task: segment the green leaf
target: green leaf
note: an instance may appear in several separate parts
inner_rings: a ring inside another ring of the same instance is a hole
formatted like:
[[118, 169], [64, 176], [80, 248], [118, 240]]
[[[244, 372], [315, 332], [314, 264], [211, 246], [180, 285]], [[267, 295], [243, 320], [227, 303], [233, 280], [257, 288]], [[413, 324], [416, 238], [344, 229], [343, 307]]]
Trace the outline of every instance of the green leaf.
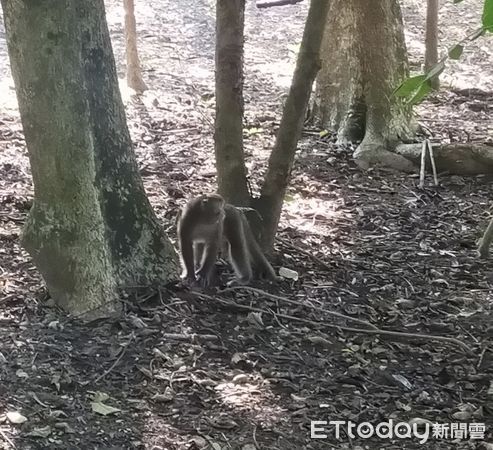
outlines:
[[493, 0], [485, 0], [484, 3], [483, 11], [482, 16], [482, 25], [485, 30], [491, 32], [493, 32]]
[[423, 82], [415, 92], [414, 95], [406, 102], [410, 105], [415, 105], [421, 102], [427, 95], [432, 89], [432, 88], [430, 83], [428, 79], [427, 81]]
[[439, 75], [445, 68], [445, 63], [443, 60], [439, 62], [429, 70], [426, 74], [425, 79], [424, 81], [429, 80]]
[[461, 59], [460, 58], [464, 50], [464, 46], [460, 44], [458, 44], [456, 45], [448, 51], [448, 55], [450, 59], [455, 60]]
[[453, 3], [456, 4], [457, 4], [463, 1], [464, 0], [453, 0]]
[[399, 87], [394, 91], [394, 95], [398, 97], [407, 97], [417, 90], [420, 86], [426, 79], [426, 75], [419, 75], [410, 77], [403, 81]]
[[322, 138], [328, 135], [329, 135], [329, 131], [325, 129], [323, 131], [322, 129], [319, 133], [319, 137]]

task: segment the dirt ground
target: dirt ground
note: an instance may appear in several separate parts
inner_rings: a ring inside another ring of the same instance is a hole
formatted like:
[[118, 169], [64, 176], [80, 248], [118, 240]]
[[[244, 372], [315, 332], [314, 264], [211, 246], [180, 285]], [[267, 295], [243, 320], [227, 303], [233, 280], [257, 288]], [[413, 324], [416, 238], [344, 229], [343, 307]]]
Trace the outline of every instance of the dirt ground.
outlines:
[[[204, 296], [163, 289], [143, 289], [122, 299], [126, 314], [121, 319], [85, 324], [78, 318], [68, 318], [51, 305], [40, 278], [18, 240], [32, 197], [32, 182], [7, 59], [4, 29], [0, 27], [0, 449], [322, 449], [491, 449], [493, 445], [493, 336], [491, 301], [493, 262], [479, 262], [475, 254], [476, 242], [488, 220], [493, 189], [491, 177], [465, 178], [440, 174], [440, 187], [417, 188], [417, 177], [377, 171], [362, 172], [352, 163], [351, 148], [339, 147], [310, 128], [304, 131], [276, 245], [275, 268], [286, 267], [299, 273], [299, 280], [283, 281], [277, 286], [257, 286], [261, 291], [241, 289]], [[141, 57], [150, 90], [138, 99], [122, 87], [131, 132], [147, 192], [163, 224], [174, 239], [174, 218], [179, 207], [195, 192], [214, 189], [213, 112], [214, 1], [185, 2], [141, 0], [137, 5]], [[256, 191], [279, 123], [282, 102], [290, 81], [307, 4], [262, 10], [247, 2], [245, 153], [253, 187]], [[447, 69], [442, 90], [416, 109], [419, 121], [436, 141], [492, 141], [493, 40], [485, 37], [466, 50], [464, 58]], [[352, 438], [345, 432], [337, 440], [331, 427], [326, 439], [310, 439], [310, 421], [348, 420], [375, 424], [391, 419], [395, 422], [485, 423], [486, 439], [474, 440], [431, 437], [425, 445], [413, 439]], [[479, 24], [481, 0], [471, 0], [456, 5], [444, 1], [440, 13], [442, 50], [462, 38]], [[405, 0], [403, 8], [411, 65], [417, 69], [423, 56], [424, 2]], [[124, 74], [122, 15], [121, 1], [107, 0], [108, 18], [120, 77]], [[377, 336], [353, 330], [372, 327], [417, 334], [413, 337]], [[465, 344], [433, 340], [423, 334], [454, 338]]]

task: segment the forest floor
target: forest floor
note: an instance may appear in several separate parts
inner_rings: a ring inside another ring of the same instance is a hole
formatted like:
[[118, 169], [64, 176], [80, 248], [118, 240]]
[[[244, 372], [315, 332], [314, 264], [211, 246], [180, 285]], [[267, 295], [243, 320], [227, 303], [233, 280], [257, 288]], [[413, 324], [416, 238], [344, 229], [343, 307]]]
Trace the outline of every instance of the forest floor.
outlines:
[[[492, 177], [440, 176], [440, 186], [419, 189], [417, 177], [376, 170], [364, 173], [353, 164], [350, 148], [335, 145], [330, 136], [321, 139], [317, 129], [304, 130], [276, 244], [275, 268], [286, 267], [299, 273], [299, 280], [283, 281], [277, 286], [256, 286], [279, 297], [244, 288], [209, 294], [209, 299], [189, 292], [145, 290], [123, 298], [125, 315], [118, 320], [85, 324], [78, 318], [66, 318], [48, 299], [39, 275], [20, 246], [19, 236], [32, 200], [32, 182], [6, 54], [4, 30], [0, 29], [0, 449], [281, 449], [472, 449], [493, 447], [493, 320], [491, 306], [493, 263], [476, 259], [476, 242], [488, 221], [493, 190]], [[213, 114], [214, 11], [211, 0], [188, 2], [142, 0], [137, 6], [141, 56], [150, 90], [138, 99], [122, 87], [130, 127], [147, 192], [168, 233], [175, 237], [174, 218], [180, 206], [193, 194], [214, 189]], [[307, 4], [258, 11], [250, 1], [247, 6], [245, 147], [252, 186], [256, 190], [279, 123], [282, 102], [290, 81]], [[443, 89], [417, 109], [419, 120], [438, 141], [492, 141], [493, 39], [483, 38], [465, 52], [464, 59], [446, 70]], [[415, 438], [395, 439], [335, 437], [334, 428], [327, 428], [327, 439], [310, 439], [310, 421], [338, 420], [376, 423], [391, 419], [397, 422], [421, 419], [439, 423], [486, 423], [486, 439], [475, 440], [432, 437], [423, 445]], [[444, 3], [440, 15], [442, 49], [458, 41], [479, 23], [481, 0], [472, 0], [458, 4]], [[403, 1], [411, 63], [417, 68], [423, 56], [423, 30], [425, 2]], [[121, 1], [107, 0], [108, 16], [119, 74], [124, 75]], [[359, 319], [382, 329], [457, 338], [468, 347], [421, 337], [377, 336], [342, 328], [370, 328]]]

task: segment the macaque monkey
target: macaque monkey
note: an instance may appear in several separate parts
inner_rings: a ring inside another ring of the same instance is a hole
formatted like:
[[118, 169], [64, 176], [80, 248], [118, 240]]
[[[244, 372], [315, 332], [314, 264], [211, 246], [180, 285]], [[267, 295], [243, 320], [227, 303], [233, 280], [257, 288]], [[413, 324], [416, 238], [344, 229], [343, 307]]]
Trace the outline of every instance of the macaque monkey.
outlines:
[[183, 209], [178, 219], [178, 233], [180, 253], [183, 270], [182, 278], [191, 285], [198, 284], [204, 288], [216, 284], [215, 262], [225, 240], [227, 246], [229, 259], [233, 267], [239, 284], [247, 284], [254, 278], [265, 278], [273, 280], [277, 278], [272, 267], [265, 257], [255, 239], [245, 216], [240, 210], [232, 205], [225, 203], [223, 198], [219, 194], [200, 195], [189, 201]]

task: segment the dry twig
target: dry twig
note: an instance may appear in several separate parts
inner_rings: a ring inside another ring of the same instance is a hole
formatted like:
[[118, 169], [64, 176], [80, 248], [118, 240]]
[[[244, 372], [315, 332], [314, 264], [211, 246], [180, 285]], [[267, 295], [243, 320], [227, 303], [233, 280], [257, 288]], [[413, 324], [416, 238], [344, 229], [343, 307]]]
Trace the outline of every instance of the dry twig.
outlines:
[[212, 296], [197, 292], [192, 293], [197, 297], [203, 299], [215, 301], [227, 306], [250, 311], [266, 314], [271, 314], [279, 318], [295, 321], [319, 327], [325, 327], [355, 333], [393, 337], [402, 339], [419, 340], [424, 340], [448, 343], [462, 348], [467, 354], [472, 355], [473, 353], [468, 345], [458, 339], [440, 336], [415, 333], [407, 333], [377, 329], [361, 329], [333, 324], [318, 322], [289, 315], [254, 307], [239, 304], [235, 302], [221, 298], [217, 296]]
[[16, 447], [13, 441], [6, 435], [2, 429], [0, 429], [0, 436], [2, 436], [6, 443], [10, 445], [11, 447], [15, 449]]
[[420, 172], [420, 176], [419, 187], [422, 188], [424, 187], [425, 175], [426, 160], [427, 144], [427, 140], [425, 139], [422, 144], [421, 159]]
[[96, 379], [94, 382], [95, 384], [105, 377], [116, 367], [123, 357], [130, 344], [133, 340], [134, 336], [133, 337], [133, 333], [130, 337], [129, 341], [125, 344], [120, 355], [119, 356], [110, 367], [109, 369], [108, 369], [102, 374], [98, 377]]
[[199, 334], [187, 334], [165, 333], [161, 336], [166, 340], [174, 340], [190, 342], [197, 342], [198, 340], [211, 341], [219, 340], [219, 337], [215, 335]]
[[379, 330], [376, 326], [366, 321], [361, 319], [355, 318], [333, 311], [327, 310], [323, 308], [308, 304], [303, 304], [297, 301], [292, 300], [285, 297], [279, 296], [265, 291], [260, 289], [248, 286], [231, 286], [220, 292], [226, 292], [236, 290], [244, 290], [257, 293], [258, 294], [270, 298], [274, 300], [279, 301], [297, 306], [301, 306], [327, 314], [360, 324], [368, 327], [371, 329]]
[[275, 0], [275, 1], [259, 3], [255, 4], [257, 8], [267, 8], [276, 6], [293, 5], [301, 2], [304, 0]]
[[438, 186], [438, 179], [436, 167], [433, 150], [433, 146], [431, 142], [427, 139], [426, 141], [428, 149], [429, 156], [431, 163], [432, 170], [434, 182], [434, 186]]

